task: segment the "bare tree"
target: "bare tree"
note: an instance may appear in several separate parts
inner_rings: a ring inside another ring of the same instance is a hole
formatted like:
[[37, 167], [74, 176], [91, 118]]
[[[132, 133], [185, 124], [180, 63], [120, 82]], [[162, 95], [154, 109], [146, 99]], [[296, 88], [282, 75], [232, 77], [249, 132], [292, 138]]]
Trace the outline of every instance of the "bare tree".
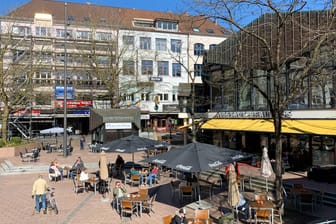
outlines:
[[[276, 148], [276, 198], [278, 202], [282, 202], [282, 146], [281, 141], [282, 129], [282, 121], [285, 117], [284, 113], [291, 104], [302, 100], [304, 96], [308, 94], [310, 89], [319, 86], [323, 89], [327, 80], [331, 80], [328, 65], [334, 62], [333, 42], [335, 41], [335, 15], [333, 1], [324, 1], [329, 9], [321, 12], [304, 12], [307, 2], [299, 0], [286, 0], [280, 1], [258, 0], [246, 1], [226, 0], [204, 1], [195, 1], [200, 8], [196, 9], [200, 13], [215, 19], [232, 28], [234, 35], [226, 41], [213, 52], [214, 56], [209, 55], [209, 60], [214, 63], [226, 65], [230, 67], [227, 72], [231, 73], [241, 88], [250, 88], [265, 99], [273, 120]], [[261, 16], [250, 23], [246, 25], [246, 18], [256, 18], [255, 11]], [[270, 86], [265, 85], [267, 79]], [[222, 56], [218, 58], [219, 52]]]
[[1, 46], [0, 57], [0, 100], [2, 103], [1, 114], [2, 126], [1, 130], [2, 134], [2, 141], [7, 142], [8, 136], [9, 115], [15, 111], [24, 109], [31, 101], [33, 96], [32, 85], [32, 77], [34, 69], [32, 67], [31, 59], [32, 51], [32, 37], [21, 35], [22, 30], [20, 30], [21, 27], [16, 25], [16, 21], [4, 20], [2, 22], [0, 41]]

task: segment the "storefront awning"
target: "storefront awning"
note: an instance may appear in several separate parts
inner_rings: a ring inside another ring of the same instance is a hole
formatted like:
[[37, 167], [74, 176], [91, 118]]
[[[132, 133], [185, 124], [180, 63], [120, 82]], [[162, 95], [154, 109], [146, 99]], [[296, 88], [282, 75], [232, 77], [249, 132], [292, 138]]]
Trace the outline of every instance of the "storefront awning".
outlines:
[[[243, 131], [266, 132], [274, 132], [274, 127], [272, 119], [212, 119], [204, 123], [201, 127], [202, 129], [223, 130]], [[295, 134], [302, 134], [325, 135], [336, 135], [336, 120], [303, 120], [298, 119], [294, 120], [283, 120], [282, 127], [282, 133]]]

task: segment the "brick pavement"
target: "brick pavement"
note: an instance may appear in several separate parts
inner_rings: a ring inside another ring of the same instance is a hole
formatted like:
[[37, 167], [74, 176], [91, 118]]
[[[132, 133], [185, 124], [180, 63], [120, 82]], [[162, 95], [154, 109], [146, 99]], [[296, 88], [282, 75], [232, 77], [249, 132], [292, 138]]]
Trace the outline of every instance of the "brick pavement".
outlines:
[[[31, 190], [33, 182], [37, 177], [37, 173], [26, 173], [28, 174], [0, 176], [0, 211], [5, 211], [0, 213], [0, 223], [8, 224], [33, 223], [60, 223], [64, 224], [79, 223], [97, 224], [112, 223], [130, 223], [135, 224], [158, 223], [162, 223], [162, 217], [168, 214], [173, 214], [179, 207], [183, 206], [176, 198], [172, 198], [168, 187], [164, 184], [169, 182], [169, 179], [164, 179], [160, 184], [150, 190], [157, 192], [159, 196], [154, 208], [155, 213], [150, 216], [144, 214], [142, 218], [134, 216], [132, 220], [127, 219], [121, 220], [118, 214], [111, 208], [112, 195], [108, 194], [109, 202], [102, 202], [102, 196], [98, 194], [94, 195], [92, 192], [76, 194], [73, 191], [73, 182], [67, 179], [57, 182], [49, 182], [50, 186], [55, 188], [56, 198], [60, 212], [58, 215], [53, 214], [43, 215], [32, 215], [34, 205], [34, 201], [31, 197]], [[32, 164], [24, 163], [17, 157], [10, 159], [14, 166], [36, 166], [45, 167], [49, 165], [50, 161], [56, 158], [64, 165], [72, 165], [77, 156], [81, 156], [84, 162], [91, 165], [91, 171], [95, 171], [98, 167], [99, 154], [90, 152], [87, 150], [79, 150], [79, 136], [72, 136], [73, 140], [74, 151], [72, 155], [65, 158], [61, 153], [47, 153], [42, 150], [40, 161]], [[290, 211], [285, 214], [285, 223], [306, 223], [314, 218], [305, 214], [300, 214]], [[226, 195], [222, 193], [214, 197], [215, 198], [210, 202], [218, 206], [226, 200]], [[114, 162], [117, 156], [117, 153], [106, 153], [108, 161]], [[143, 159], [145, 155], [142, 153], [134, 153], [135, 162]], [[123, 158], [127, 161], [131, 160], [132, 154], [122, 154]], [[128, 192], [135, 192], [139, 188], [127, 186]], [[40, 172], [47, 178], [47, 170]], [[189, 216], [192, 216], [192, 211], [189, 210]]]

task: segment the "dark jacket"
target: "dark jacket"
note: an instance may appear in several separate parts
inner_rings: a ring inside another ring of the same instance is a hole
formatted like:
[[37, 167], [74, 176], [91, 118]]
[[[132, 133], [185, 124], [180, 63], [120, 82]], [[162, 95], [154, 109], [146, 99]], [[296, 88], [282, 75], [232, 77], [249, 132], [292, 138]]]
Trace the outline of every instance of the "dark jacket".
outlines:
[[187, 224], [187, 219], [183, 218], [178, 215], [175, 215], [171, 221], [171, 223], [169, 224]]

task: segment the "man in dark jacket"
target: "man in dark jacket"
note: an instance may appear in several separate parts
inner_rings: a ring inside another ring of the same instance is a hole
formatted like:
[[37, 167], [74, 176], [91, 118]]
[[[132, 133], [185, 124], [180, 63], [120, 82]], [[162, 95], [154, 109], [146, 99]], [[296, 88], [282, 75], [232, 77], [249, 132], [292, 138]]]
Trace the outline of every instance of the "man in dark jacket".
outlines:
[[185, 211], [184, 209], [180, 209], [178, 214], [175, 215], [171, 221], [171, 223], [169, 224], [192, 224], [192, 221], [190, 221], [188, 222], [185, 216]]

